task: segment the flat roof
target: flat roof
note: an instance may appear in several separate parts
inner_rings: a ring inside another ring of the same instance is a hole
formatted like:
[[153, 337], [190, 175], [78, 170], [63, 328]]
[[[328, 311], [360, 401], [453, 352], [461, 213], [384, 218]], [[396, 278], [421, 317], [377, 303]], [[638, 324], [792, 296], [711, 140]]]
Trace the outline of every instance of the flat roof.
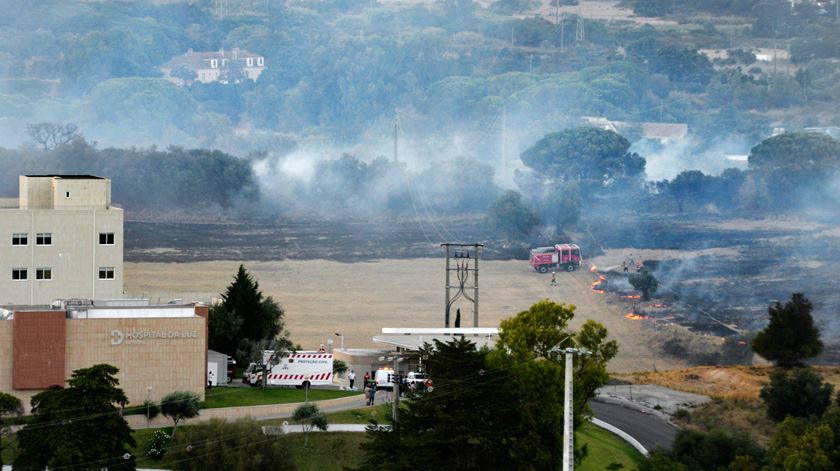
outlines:
[[39, 175], [25, 175], [26, 177], [35, 178], [56, 178], [72, 180], [77, 179], [103, 180], [105, 178], [99, 176], [82, 174], [47, 174]]
[[[398, 347], [408, 350], [418, 350], [426, 343], [433, 344], [435, 340], [442, 342], [447, 342], [454, 339], [458, 335], [407, 335], [382, 335], [374, 336], [372, 340], [375, 342]], [[497, 338], [491, 335], [462, 335], [465, 339], [475, 343], [478, 348], [486, 347], [492, 347], [495, 345]]]

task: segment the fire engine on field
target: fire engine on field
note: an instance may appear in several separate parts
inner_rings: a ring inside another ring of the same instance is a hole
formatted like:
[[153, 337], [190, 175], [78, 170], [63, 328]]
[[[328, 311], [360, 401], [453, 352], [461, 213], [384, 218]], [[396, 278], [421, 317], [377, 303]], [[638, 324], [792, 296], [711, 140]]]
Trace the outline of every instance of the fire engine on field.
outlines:
[[[263, 363], [268, 368], [266, 386], [293, 386], [307, 388], [311, 386], [326, 385], [332, 384], [333, 364], [333, 354], [316, 351], [301, 351], [285, 353], [273, 366], [274, 351], [266, 350], [263, 354]], [[260, 364], [250, 363], [243, 376], [243, 383], [248, 384], [254, 387], [262, 386], [263, 376]]]
[[541, 273], [545, 273], [551, 270], [559, 269], [569, 271], [573, 271], [579, 269], [581, 265], [581, 254], [580, 247], [575, 244], [557, 244], [551, 247], [538, 247], [531, 250], [530, 255], [529, 264], [537, 271]]

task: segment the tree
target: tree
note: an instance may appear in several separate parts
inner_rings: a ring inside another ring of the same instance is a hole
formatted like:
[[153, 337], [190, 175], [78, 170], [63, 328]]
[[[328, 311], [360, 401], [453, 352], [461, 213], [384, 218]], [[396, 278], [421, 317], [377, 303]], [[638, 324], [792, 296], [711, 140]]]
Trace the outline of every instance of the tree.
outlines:
[[768, 464], [764, 469], [770, 471], [805, 470], [814, 471], [827, 471], [836, 470], [840, 464], [840, 456], [837, 452], [840, 442], [840, 423], [836, 414], [828, 420], [812, 421], [801, 418], [789, 417], [779, 424], [768, 448]]
[[0, 469], [3, 465], [2, 454], [7, 445], [3, 445], [3, 436], [9, 432], [7, 429], [4, 418], [11, 415], [19, 416], [23, 414], [23, 408], [20, 400], [16, 397], [6, 393], [0, 392]]
[[333, 373], [336, 375], [342, 375], [348, 370], [348, 366], [347, 363], [341, 360], [334, 360], [333, 365]]
[[821, 377], [809, 368], [798, 368], [789, 373], [784, 370], [777, 370], [770, 374], [770, 383], [762, 388], [760, 395], [766, 406], [768, 416], [776, 422], [780, 422], [789, 416], [806, 418], [821, 417], [831, 403], [831, 399], [833, 386], [822, 381]]
[[44, 122], [36, 123], [27, 124], [27, 132], [34, 141], [43, 147], [44, 152], [52, 150], [71, 141], [80, 135], [77, 134], [78, 128], [75, 124], [71, 123], [64, 124], [60, 123]]
[[627, 153], [630, 146], [629, 141], [615, 132], [593, 127], [580, 127], [567, 129], [546, 135], [533, 146], [521, 154], [521, 160], [529, 168], [548, 179], [563, 181], [585, 180], [590, 184], [594, 183], [600, 186], [607, 184], [609, 180], [617, 178], [638, 178], [642, 176], [646, 160], [634, 153]]
[[223, 470], [249, 470], [268, 469], [282, 471], [290, 471], [296, 469], [286, 440], [268, 438], [262, 433], [260, 423], [250, 418], [241, 419], [231, 422], [214, 418], [205, 423], [185, 428], [177, 438], [173, 437], [166, 453], [159, 467], [184, 471]]
[[391, 429], [380, 428], [376, 422], [367, 431], [370, 440], [362, 445], [365, 455], [361, 470], [378, 470], [386, 462], [388, 469], [400, 470], [417, 469], [515, 469], [516, 466], [507, 450], [510, 439], [521, 432], [517, 425], [515, 408], [511, 407], [513, 399], [507, 387], [515, 380], [507, 369], [491, 367], [487, 350], [480, 350], [466, 338], [455, 338], [445, 343], [436, 340], [434, 345], [426, 345], [421, 351], [427, 371], [434, 379], [436, 387], [430, 392], [407, 391], [408, 399], [400, 411], [399, 422]]
[[304, 446], [308, 448], [308, 437], [310, 432], [316, 428], [323, 431], [327, 431], [328, 425], [326, 416], [321, 412], [316, 404], [307, 403], [301, 405], [295, 409], [292, 418], [293, 421], [301, 423], [304, 434]]
[[171, 76], [182, 80], [187, 83], [191, 83], [192, 81], [196, 80], [197, 76], [195, 70], [185, 64], [181, 64], [173, 69], [170, 73]]
[[163, 415], [173, 420], [174, 425], [172, 433], [174, 439], [177, 427], [180, 421], [198, 416], [200, 409], [200, 401], [198, 395], [190, 391], [175, 391], [164, 396], [161, 401], [160, 410]]
[[667, 191], [674, 199], [677, 204], [679, 212], [682, 214], [685, 200], [697, 198], [703, 189], [706, 182], [706, 177], [700, 170], [691, 170], [689, 171], [683, 171], [667, 184]]
[[658, 287], [658, 281], [648, 268], [643, 268], [640, 272], [631, 274], [628, 280], [635, 289], [642, 292], [642, 297], [645, 301], [649, 300], [652, 295], [655, 294]]
[[234, 355], [239, 363], [246, 364], [253, 359], [252, 351], [254, 346], [264, 346], [259, 342], [286, 341], [288, 335], [283, 326], [283, 309], [270, 297], [264, 297], [256, 280], [241, 264], [234, 279], [222, 295], [222, 303], [209, 312], [210, 348]]
[[15, 461], [15, 469], [34, 470], [71, 468], [76, 469], [97, 469], [106, 467], [112, 470], [135, 470], [135, 457], [129, 452], [137, 445], [131, 434], [131, 429], [122, 417], [117, 405], [124, 407], [128, 401], [115, 376], [119, 370], [112, 365], [101, 364], [73, 371], [67, 387], [54, 386], [32, 397], [33, 421], [18, 432], [19, 453]]
[[510, 190], [501, 195], [488, 209], [488, 215], [492, 225], [495, 229], [504, 233], [506, 238], [511, 241], [520, 240], [530, 235], [538, 225], [540, 221], [538, 216], [532, 209], [525, 205], [520, 194], [514, 191]]
[[750, 168], [763, 171], [768, 171], [776, 169], [784, 169], [788, 171], [816, 168], [828, 171], [840, 168], [840, 141], [823, 134], [813, 133], [784, 133], [765, 140], [751, 149], [749, 157], [749, 164]]
[[768, 308], [770, 319], [768, 326], [757, 334], [753, 340], [752, 345], [752, 350], [767, 360], [775, 362], [777, 366], [786, 368], [801, 365], [803, 359], [811, 358], [821, 353], [824, 345], [820, 339], [820, 333], [811, 316], [812, 304], [802, 293], [794, 293], [789, 301], [783, 305], [778, 302]]

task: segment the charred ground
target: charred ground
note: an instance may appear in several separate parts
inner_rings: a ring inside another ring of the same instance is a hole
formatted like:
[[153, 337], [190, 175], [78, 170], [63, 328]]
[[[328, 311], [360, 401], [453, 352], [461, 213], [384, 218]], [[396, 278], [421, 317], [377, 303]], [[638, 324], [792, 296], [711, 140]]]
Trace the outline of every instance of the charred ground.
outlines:
[[[676, 323], [701, 333], [728, 337], [732, 332], [711, 318], [744, 331], [754, 331], [765, 326], [767, 305], [775, 301], [784, 301], [794, 292], [804, 292], [814, 303], [815, 315], [828, 346], [825, 360], [840, 360], [840, 328], [836, 327], [840, 298], [833, 281], [840, 277], [840, 234], [831, 225], [785, 220], [728, 220], [713, 218], [673, 218], [629, 216], [590, 221], [580, 233], [568, 238], [579, 242], [588, 258], [618, 250], [637, 250], [639, 255], [653, 251], [694, 253], [719, 248], [731, 249], [724, 255], [705, 255], [681, 257], [649, 255], [646, 259], [655, 259], [654, 272], [660, 282], [659, 300], [669, 305], [665, 310], [642, 303], [636, 305], [640, 313], [670, 318]], [[481, 257], [488, 260], [527, 259], [525, 247], [550, 242], [536, 239], [520, 247], [503, 244], [495, 238], [491, 227], [481, 217], [460, 220], [419, 221], [407, 219], [389, 222], [310, 221], [306, 222], [246, 221], [211, 223], [126, 221], [126, 260], [134, 262], [193, 262], [219, 260], [260, 261], [322, 259], [348, 263], [378, 260], [441, 257], [441, 241], [482, 241], [488, 245]]]

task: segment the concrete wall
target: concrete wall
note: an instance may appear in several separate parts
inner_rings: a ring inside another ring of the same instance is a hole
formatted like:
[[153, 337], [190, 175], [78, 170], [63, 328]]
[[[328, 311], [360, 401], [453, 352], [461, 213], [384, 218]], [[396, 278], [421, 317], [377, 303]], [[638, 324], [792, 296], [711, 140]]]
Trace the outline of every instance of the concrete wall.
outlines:
[[[121, 208], [104, 209], [69, 209], [65, 210], [35, 209], [31, 210], [9, 209], [0, 210], [0, 304], [48, 304], [58, 298], [114, 299], [123, 297], [123, 213]], [[114, 267], [114, 280], [98, 280], [98, 267]], [[12, 281], [12, 268], [27, 268], [29, 278], [24, 281]], [[12, 246], [12, 233], [27, 233], [28, 241], [27, 246]], [[115, 245], [99, 245], [99, 232], [113, 232]], [[37, 233], [52, 233], [52, 245], [36, 245]], [[36, 268], [51, 268], [52, 280], [36, 280]]]
[[54, 209], [75, 208], [106, 208], [110, 206], [110, 180], [106, 179], [70, 179], [54, 178], [52, 181], [52, 195]]

